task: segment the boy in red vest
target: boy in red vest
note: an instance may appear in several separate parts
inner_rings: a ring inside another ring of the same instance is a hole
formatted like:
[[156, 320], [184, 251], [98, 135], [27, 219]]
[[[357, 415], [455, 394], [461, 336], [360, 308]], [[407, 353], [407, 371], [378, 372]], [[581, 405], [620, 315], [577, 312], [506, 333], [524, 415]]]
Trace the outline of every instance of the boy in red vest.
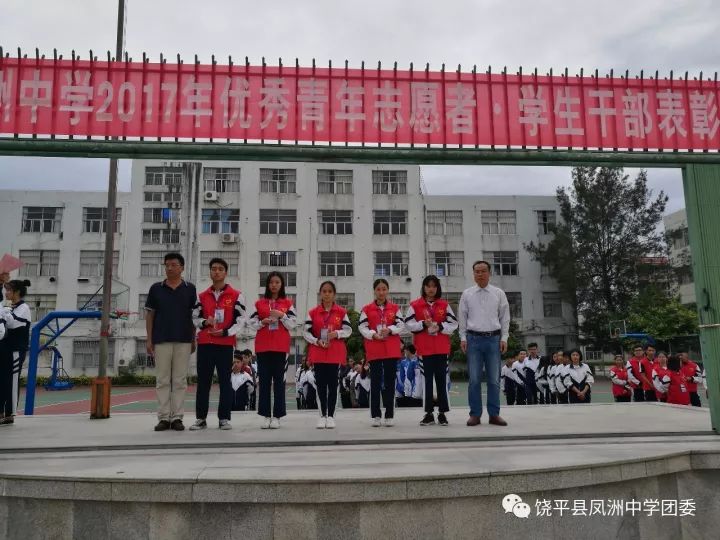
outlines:
[[701, 407], [701, 402], [697, 390], [698, 384], [702, 383], [702, 371], [696, 363], [689, 359], [687, 352], [682, 351], [678, 353], [681, 361], [681, 371], [685, 378], [685, 380], [689, 394], [691, 404], [696, 407]]
[[652, 383], [649, 377], [651, 377], [651, 372], [647, 374], [643, 372], [642, 362], [645, 358], [643, 347], [637, 344], [633, 349], [633, 355], [628, 362], [627, 366], [629, 381], [637, 380], [639, 384], [633, 387], [633, 401], [638, 402], [645, 401], [646, 396], [645, 391], [653, 389]]
[[683, 369], [682, 359], [678, 356], [671, 357], [668, 361], [668, 375], [666, 375], [667, 399], [667, 404], [689, 405], [691, 401], [691, 397], [687, 387], [686, 378]]

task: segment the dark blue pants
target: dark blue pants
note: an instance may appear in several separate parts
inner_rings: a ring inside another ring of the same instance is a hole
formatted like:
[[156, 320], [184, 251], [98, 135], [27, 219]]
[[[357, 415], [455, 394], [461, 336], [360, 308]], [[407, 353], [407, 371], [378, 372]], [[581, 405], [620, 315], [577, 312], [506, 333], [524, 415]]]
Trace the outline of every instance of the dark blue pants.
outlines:
[[447, 388], [447, 355], [431, 355], [423, 357], [423, 367], [425, 382], [425, 393], [424, 408], [425, 412], [431, 413], [434, 411], [433, 392], [433, 381], [437, 390], [437, 400], [439, 412], [443, 413], [449, 411]]
[[[382, 402], [385, 408], [385, 418], [390, 419], [394, 417], [394, 406], [395, 380], [397, 368], [397, 359], [380, 359], [369, 362], [370, 368], [371, 386], [370, 399], [371, 417], [376, 418], [381, 417], [381, 393], [382, 395]], [[443, 377], [446, 375], [443, 370]]]
[[218, 419], [230, 420], [234, 395], [231, 383], [231, 377], [233, 357], [233, 346], [203, 344], [198, 346], [197, 353], [197, 370], [198, 380], [196, 392], [196, 418], [201, 419], [206, 419], [208, 414], [210, 389], [214, 372], [217, 371], [220, 394], [218, 410]]
[[[283, 418], [286, 414], [285, 385], [284, 379], [287, 354], [283, 352], [263, 352], [257, 353], [259, 386], [258, 409], [258, 415], [265, 417]], [[274, 401], [271, 415], [271, 392], [274, 393]]]

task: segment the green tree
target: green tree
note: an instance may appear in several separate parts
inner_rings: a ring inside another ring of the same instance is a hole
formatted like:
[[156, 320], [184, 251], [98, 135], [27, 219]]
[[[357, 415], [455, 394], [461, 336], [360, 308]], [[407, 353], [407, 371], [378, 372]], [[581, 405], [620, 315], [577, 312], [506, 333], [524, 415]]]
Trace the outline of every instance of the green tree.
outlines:
[[647, 174], [642, 170], [633, 181], [619, 167], [575, 167], [572, 172], [572, 185], [567, 189], [561, 186], [557, 190], [557, 198], [560, 208], [560, 220], [551, 230], [554, 238], [547, 244], [531, 242], [523, 247], [542, 263], [557, 282], [564, 300], [572, 304], [580, 321], [581, 340], [597, 347], [606, 348], [610, 346], [609, 325], [610, 320], [626, 319], [630, 305], [639, 291], [638, 262], [641, 257], [665, 253], [664, 237], [658, 230], [668, 197], [661, 191], [655, 199], [647, 184]]
[[628, 328], [634, 332], [646, 333], [656, 339], [665, 342], [674, 337], [694, 334], [698, 333], [698, 319], [697, 312], [682, 305], [678, 298], [669, 297], [664, 290], [654, 287], [648, 287], [632, 301], [627, 319]]
[[356, 361], [364, 357], [364, 352], [363, 339], [358, 329], [358, 325], [360, 316], [360, 313], [352, 309], [347, 312], [352, 328], [352, 335], [347, 339], [346, 344], [348, 355], [351, 358]]

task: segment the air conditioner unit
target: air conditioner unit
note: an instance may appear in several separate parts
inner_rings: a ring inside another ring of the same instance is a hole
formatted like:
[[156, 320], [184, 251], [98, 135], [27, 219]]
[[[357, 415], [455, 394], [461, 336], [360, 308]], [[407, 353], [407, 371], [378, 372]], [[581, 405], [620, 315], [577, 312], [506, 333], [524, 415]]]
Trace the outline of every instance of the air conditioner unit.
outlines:
[[236, 234], [232, 233], [224, 233], [221, 235], [221, 239], [222, 243], [235, 243], [236, 241]]
[[204, 194], [204, 200], [207, 201], [217, 201], [218, 199], [218, 192], [214, 191], [205, 191]]

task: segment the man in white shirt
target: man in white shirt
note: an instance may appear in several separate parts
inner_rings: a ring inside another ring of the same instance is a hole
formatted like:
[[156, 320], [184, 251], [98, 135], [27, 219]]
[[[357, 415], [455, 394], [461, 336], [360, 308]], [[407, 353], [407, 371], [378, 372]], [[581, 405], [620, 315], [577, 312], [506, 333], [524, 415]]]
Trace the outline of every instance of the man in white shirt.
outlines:
[[475, 426], [480, 424], [482, 412], [481, 376], [484, 369], [487, 375], [487, 406], [490, 424], [504, 426], [508, 424], [499, 416], [500, 406], [500, 382], [501, 354], [506, 352], [509, 333], [510, 315], [508, 302], [504, 291], [489, 284], [491, 273], [490, 263], [484, 261], [478, 261], [473, 264], [473, 275], [476, 285], [465, 290], [460, 298], [458, 319], [461, 347], [467, 356], [469, 379], [468, 399], [470, 408], [470, 415], [466, 425]]

